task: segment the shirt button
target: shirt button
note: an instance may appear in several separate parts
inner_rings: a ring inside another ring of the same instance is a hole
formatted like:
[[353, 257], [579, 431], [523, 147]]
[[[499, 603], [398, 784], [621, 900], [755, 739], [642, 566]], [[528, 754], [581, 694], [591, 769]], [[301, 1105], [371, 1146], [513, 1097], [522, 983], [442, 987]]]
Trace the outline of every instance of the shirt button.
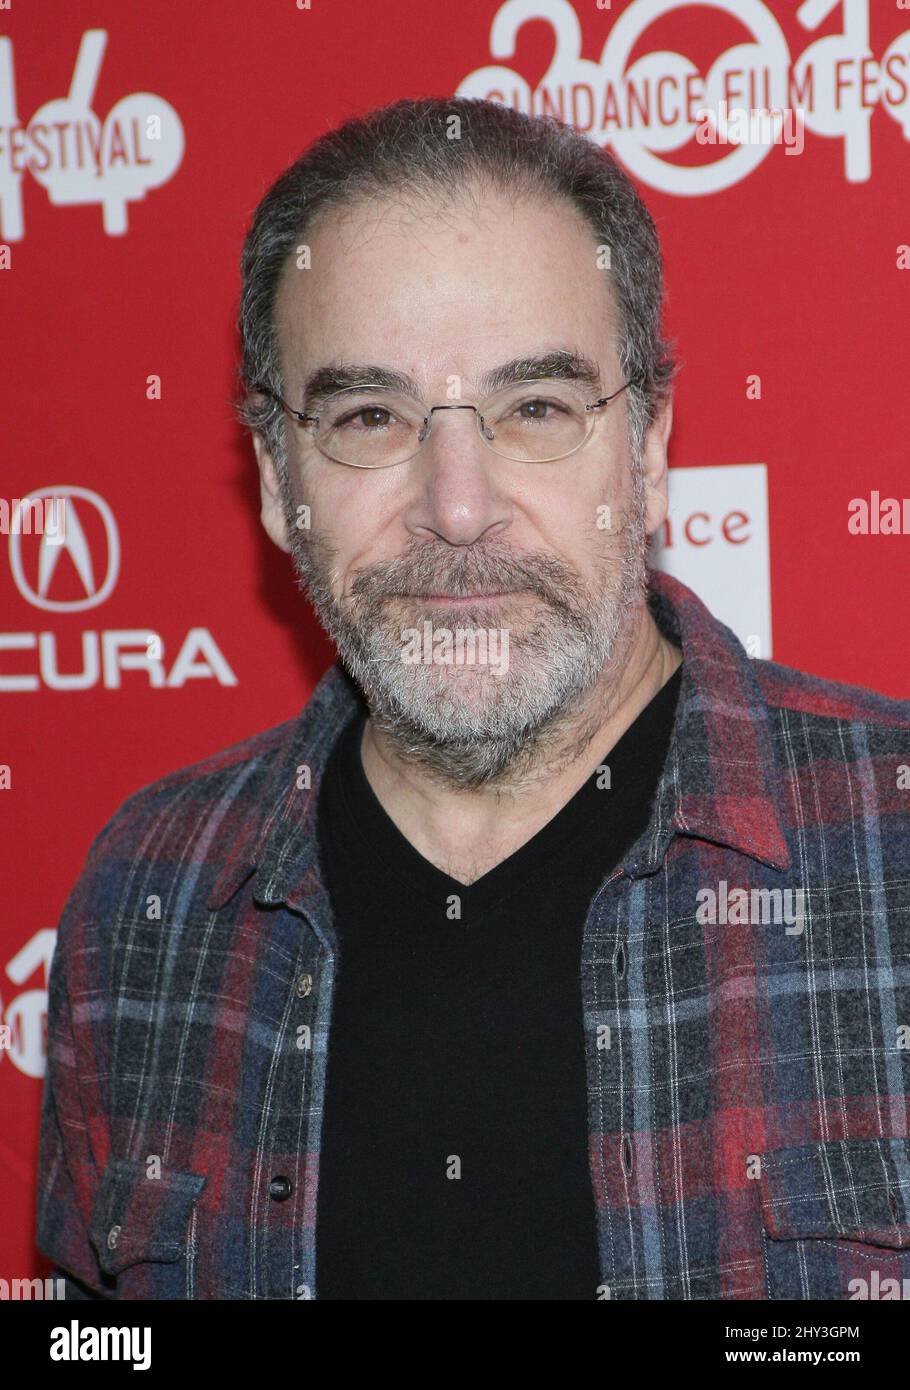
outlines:
[[109, 1231], [107, 1237], [107, 1247], [111, 1250], [117, 1249], [122, 1228], [118, 1225], [114, 1225]]
[[296, 982], [296, 993], [298, 997], [306, 997], [311, 993], [313, 985], [313, 976], [309, 973], [303, 973], [298, 978]]
[[284, 1201], [290, 1196], [293, 1190], [292, 1184], [286, 1176], [280, 1175], [272, 1178], [269, 1187], [269, 1192], [272, 1199], [278, 1201]]

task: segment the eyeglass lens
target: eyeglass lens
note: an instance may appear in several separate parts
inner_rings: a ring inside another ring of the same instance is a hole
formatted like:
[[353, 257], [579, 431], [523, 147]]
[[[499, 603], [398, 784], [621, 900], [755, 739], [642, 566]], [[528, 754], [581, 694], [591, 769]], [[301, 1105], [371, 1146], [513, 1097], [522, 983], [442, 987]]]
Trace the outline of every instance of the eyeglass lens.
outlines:
[[[568, 454], [581, 445], [590, 430], [593, 417], [585, 408], [585, 398], [573, 384], [558, 380], [521, 382], [493, 395], [479, 406], [486, 442], [494, 452], [517, 461], [542, 462]], [[413, 456], [423, 441], [429, 423], [424, 408], [416, 400], [382, 388], [356, 387], [337, 392], [319, 406], [316, 437], [323, 451], [338, 461], [362, 467], [385, 467]]]

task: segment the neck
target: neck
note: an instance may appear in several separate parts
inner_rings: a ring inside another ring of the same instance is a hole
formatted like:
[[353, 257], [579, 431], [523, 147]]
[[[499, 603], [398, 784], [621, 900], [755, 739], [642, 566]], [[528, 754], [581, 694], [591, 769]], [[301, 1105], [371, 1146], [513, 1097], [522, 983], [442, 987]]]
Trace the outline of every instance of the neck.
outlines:
[[583, 702], [573, 709], [508, 780], [471, 790], [451, 788], [401, 756], [392, 740], [368, 718], [361, 749], [365, 775], [384, 810], [417, 851], [442, 871], [467, 885], [509, 856], [543, 827], [571, 799], [680, 665], [683, 654], [662, 635], [644, 603], [636, 612], [622, 648]]

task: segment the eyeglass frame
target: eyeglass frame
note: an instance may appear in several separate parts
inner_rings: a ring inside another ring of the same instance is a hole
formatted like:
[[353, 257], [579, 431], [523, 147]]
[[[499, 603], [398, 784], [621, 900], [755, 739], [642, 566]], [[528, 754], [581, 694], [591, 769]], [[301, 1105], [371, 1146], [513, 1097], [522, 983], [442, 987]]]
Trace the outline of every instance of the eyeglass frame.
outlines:
[[[328, 454], [314, 434], [314, 442], [321, 453], [332, 462], [366, 471], [379, 471], [408, 462], [418, 455], [432, 432], [432, 416], [436, 410], [470, 409], [474, 411], [479, 433], [487, 448], [498, 457], [506, 458], [513, 462], [538, 464], [559, 461], [573, 455], [589, 441], [594, 430], [595, 418], [591, 413], [591, 422], [584, 438], [568, 452], [549, 459], [526, 461], [511, 458], [492, 448], [484, 432], [484, 422], [478, 405], [462, 402], [425, 407], [421, 401], [420, 406], [425, 409], [424, 422], [426, 433], [419, 440], [417, 447], [412, 454], [388, 464], [378, 465], [347, 463]], [[253, 384], [250, 389], [264, 394], [279, 404], [300, 422], [318, 424], [319, 416], [296, 410], [268, 386], [261, 384]], [[585, 406], [585, 412], [592, 412], [611, 402], [628, 387], [640, 383], [641, 377], [632, 377], [613, 393]], [[326, 399], [349, 392], [377, 389], [386, 391], [390, 389], [381, 383], [363, 383], [331, 393]], [[560, 379], [552, 377], [540, 377], [516, 382], [485, 397], [487, 401], [513, 387]]]

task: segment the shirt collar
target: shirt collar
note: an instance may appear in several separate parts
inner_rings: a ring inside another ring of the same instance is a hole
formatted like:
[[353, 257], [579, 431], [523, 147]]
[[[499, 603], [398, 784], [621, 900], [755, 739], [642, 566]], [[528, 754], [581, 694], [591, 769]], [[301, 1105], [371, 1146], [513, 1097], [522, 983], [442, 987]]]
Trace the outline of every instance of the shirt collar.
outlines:
[[231, 850], [216, 879], [207, 903], [211, 910], [223, 906], [254, 870], [254, 899], [264, 905], [279, 903], [297, 905], [322, 889], [317, 870], [316, 806], [321, 778], [333, 748], [343, 730], [362, 708], [360, 695], [338, 661], [323, 674], [298, 718], [287, 725], [287, 733], [270, 755], [272, 764], [257, 798], [259, 815], [252, 815], [245, 833]]
[[661, 631], [683, 651], [680, 690], [671, 741], [647, 829], [624, 858], [625, 870], [635, 877], [658, 869], [674, 834], [692, 836], [737, 850], [777, 869], [787, 869], [792, 861], [783, 831], [784, 815], [769, 709], [762, 690], [756, 664], [732, 630], [711, 614], [705, 604], [681, 581], [659, 571], [650, 570], [648, 604]]
[[[648, 604], [658, 627], [683, 653], [680, 689], [670, 746], [646, 831], [624, 856], [625, 872], [637, 877], [659, 869], [675, 833], [727, 846], [778, 869], [789, 868], [791, 860], [782, 829], [782, 810], [768, 710], [754, 666], [735, 634], [712, 614], [684, 583], [657, 570], [649, 570]], [[253, 819], [218, 874], [207, 906], [216, 910], [255, 871], [253, 894], [259, 904], [305, 907], [326, 896], [317, 868], [316, 805], [324, 768], [341, 732], [363, 707], [356, 687], [337, 662], [322, 676], [300, 716], [289, 724], [285, 738], [276, 746], [261, 798], [262, 817]]]

